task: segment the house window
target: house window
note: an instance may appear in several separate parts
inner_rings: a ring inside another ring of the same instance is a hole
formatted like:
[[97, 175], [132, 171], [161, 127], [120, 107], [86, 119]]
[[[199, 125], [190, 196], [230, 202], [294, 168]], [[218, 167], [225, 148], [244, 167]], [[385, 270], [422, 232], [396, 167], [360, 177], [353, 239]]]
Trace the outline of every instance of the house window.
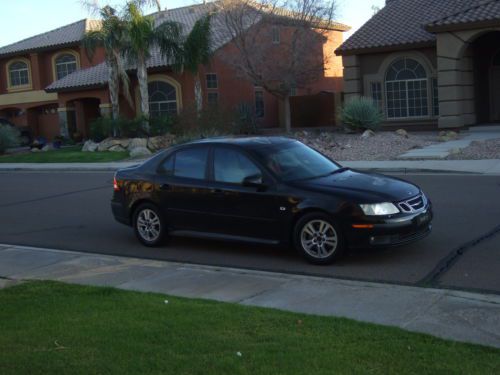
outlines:
[[207, 101], [209, 106], [217, 106], [218, 104], [218, 93], [216, 92], [209, 92], [207, 95]]
[[55, 63], [56, 79], [61, 79], [77, 70], [77, 60], [75, 56], [68, 53], [66, 53], [59, 56], [55, 59]]
[[439, 116], [439, 101], [438, 86], [438, 82], [437, 78], [432, 78], [432, 82], [433, 102], [433, 115], [435, 116]]
[[380, 110], [383, 110], [382, 90], [382, 86], [381, 82], [371, 82], [370, 85], [371, 92], [371, 96], [373, 101]]
[[389, 68], [386, 74], [386, 79], [385, 83], [386, 91], [387, 117], [393, 119], [401, 118], [424, 117], [429, 115], [428, 92], [428, 83], [426, 72], [422, 65], [412, 59], [406, 58], [402, 58], [395, 61]]
[[280, 32], [279, 27], [275, 26], [273, 26], [272, 29], [272, 42], [275, 44], [279, 44], [280, 42]]
[[175, 87], [168, 83], [163, 81], [153, 81], [148, 84], [150, 117], [155, 118], [163, 117], [177, 114], [177, 95]]
[[30, 84], [29, 75], [29, 67], [27, 62], [21, 61], [17, 61], [10, 64], [8, 68], [9, 74], [9, 82], [11, 87], [27, 86]]
[[206, 77], [206, 85], [208, 89], [216, 89], [218, 88], [217, 75], [215, 74], [207, 74]]
[[257, 118], [261, 118], [264, 117], [264, 98], [263, 91], [255, 91], [255, 113]]

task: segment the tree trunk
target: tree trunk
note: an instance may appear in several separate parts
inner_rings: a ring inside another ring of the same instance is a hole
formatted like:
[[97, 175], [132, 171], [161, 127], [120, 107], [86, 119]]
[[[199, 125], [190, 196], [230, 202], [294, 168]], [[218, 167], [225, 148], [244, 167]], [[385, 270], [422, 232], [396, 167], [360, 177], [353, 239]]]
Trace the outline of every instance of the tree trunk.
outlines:
[[201, 112], [203, 108], [203, 104], [202, 91], [199, 73], [198, 73], [194, 75], [194, 83], [195, 99], [197, 112]]
[[137, 73], [140, 95], [140, 99], [141, 111], [144, 118], [143, 127], [147, 134], [149, 131], [149, 125], [148, 121], [149, 117], [149, 101], [148, 84], [148, 80], [146, 62], [144, 56], [141, 56], [137, 62]]
[[288, 94], [284, 99], [284, 115], [285, 129], [287, 133], [290, 133], [291, 131], [291, 118], [290, 101], [290, 97]]
[[[114, 120], [118, 119], [120, 114], [119, 105], [119, 78], [118, 69], [115, 62], [109, 62], [109, 80], [108, 85], [109, 87], [110, 99], [112, 107], [112, 117]], [[113, 136], [117, 137], [117, 128], [112, 128]]]

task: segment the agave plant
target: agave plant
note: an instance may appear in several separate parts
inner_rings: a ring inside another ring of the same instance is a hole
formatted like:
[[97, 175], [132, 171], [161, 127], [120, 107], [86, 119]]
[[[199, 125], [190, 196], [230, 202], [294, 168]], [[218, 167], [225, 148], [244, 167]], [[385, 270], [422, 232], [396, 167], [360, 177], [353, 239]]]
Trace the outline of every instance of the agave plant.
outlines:
[[384, 117], [381, 111], [371, 98], [364, 97], [360, 97], [348, 101], [341, 110], [341, 115], [340, 113], [341, 120], [346, 127], [357, 130], [367, 130], [365, 129], [375, 130], [379, 128]]

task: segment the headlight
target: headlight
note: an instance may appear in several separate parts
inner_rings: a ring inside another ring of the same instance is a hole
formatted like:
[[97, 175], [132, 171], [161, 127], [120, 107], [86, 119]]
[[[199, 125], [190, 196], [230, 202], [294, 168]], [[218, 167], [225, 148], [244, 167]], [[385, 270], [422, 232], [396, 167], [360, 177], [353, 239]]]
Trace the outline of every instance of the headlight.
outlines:
[[375, 216], [388, 215], [395, 214], [400, 212], [398, 208], [393, 204], [388, 202], [384, 203], [370, 204], [360, 204], [360, 206], [366, 216]]

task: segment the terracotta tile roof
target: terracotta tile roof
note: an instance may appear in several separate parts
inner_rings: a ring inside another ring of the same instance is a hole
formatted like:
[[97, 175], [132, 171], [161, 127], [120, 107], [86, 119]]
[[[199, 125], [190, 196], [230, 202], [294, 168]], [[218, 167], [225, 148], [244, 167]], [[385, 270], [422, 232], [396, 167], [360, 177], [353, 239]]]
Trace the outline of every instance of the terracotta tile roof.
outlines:
[[489, 21], [499, 21], [500, 26], [500, 0], [483, 0], [483, 1], [467, 7], [457, 12], [435, 20], [427, 25], [427, 30], [433, 30], [446, 27], [470, 23], [475, 23]]
[[100, 27], [100, 21], [96, 20], [84, 19], [51, 31], [34, 36], [6, 46], [0, 48], [0, 56], [7, 55], [17, 54], [45, 48], [79, 43], [85, 33], [86, 32]]
[[[74, 88], [85, 87], [104, 84], [107, 80], [108, 70], [106, 64], [103, 63], [94, 67], [88, 69], [75, 72], [67, 76], [60, 80], [54, 82], [46, 88], [46, 91], [51, 92]], [[152, 14], [157, 25], [167, 21], [174, 21], [182, 24], [184, 32], [189, 32], [197, 21], [202, 17], [208, 13], [216, 10], [217, 4], [213, 3], [200, 4], [177, 8]], [[216, 12], [211, 21], [211, 32], [212, 48], [214, 51], [220, 48], [229, 42], [232, 37], [224, 22], [224, 15]], [[150, 52], [151, 55], [146, 64], [148, 68], [161, 67], [172, 65], [161, 54], [158, 48], [153, 47]], [[335, 22], [331, 24], [331, 28], [336, 30], [345, 31], [349, 29], [348, 26]], [[135, 65], [131, 63], [126, 63], [126, 69], [131, 70], [135, 68]]]
[[109, 77], [109, 71], [107, 63], [102, 63], [89, 68], [79, 70], [67, 76], [52, 83], [52, 84], [45, 88], [45, 91], [52, 92], [62, 91], [66, 89], [92, 87], [106, 85]]
[[[483, 4], [485, 0], [392, 0], [357, 31], [337, 50], [337, 54], [367, 53], [374, 49], [389, 49], [395, 47], [408, 46], [418, 44], [427, 44], [431, 45], [435, 43], [435, 35], [425, 29], [425, 25], [450, 16], [461, 14], [465, 10]], [[486, 2], [498, 3], [498, 0]], [[484, 17], [484, 13], [476, 15]]]

